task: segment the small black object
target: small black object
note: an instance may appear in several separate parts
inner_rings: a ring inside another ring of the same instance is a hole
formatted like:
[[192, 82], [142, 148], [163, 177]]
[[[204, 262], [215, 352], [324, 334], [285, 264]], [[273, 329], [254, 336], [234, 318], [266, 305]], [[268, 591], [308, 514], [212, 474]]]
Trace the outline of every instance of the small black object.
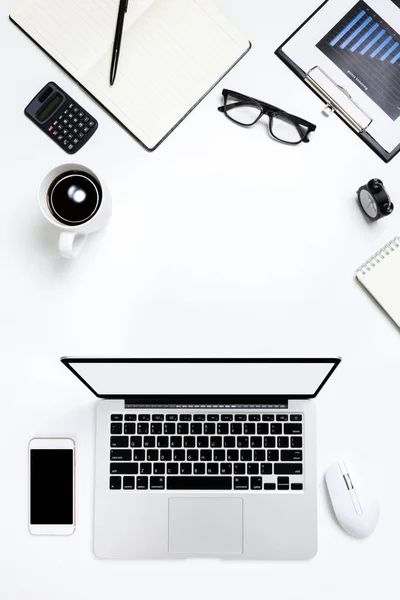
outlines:
[[360, 187], [357, 193], [359, 203], [362, 210], [368, 219], [372, 221], [376, 221], [391, 214], [394, 210], [394, 206], [381, 180], [375, 178], [371, 180], [364, 186]]
[[80, 150], [83, 146], [92, 136], [98, 127], [98, 122], [65, 92], [53, 82], [49, 82], [35, 97], [25, 109], [25, 115], [30, 119], [43, 131], [50, 137], [64, 150], [69, 154], [73, 154]]

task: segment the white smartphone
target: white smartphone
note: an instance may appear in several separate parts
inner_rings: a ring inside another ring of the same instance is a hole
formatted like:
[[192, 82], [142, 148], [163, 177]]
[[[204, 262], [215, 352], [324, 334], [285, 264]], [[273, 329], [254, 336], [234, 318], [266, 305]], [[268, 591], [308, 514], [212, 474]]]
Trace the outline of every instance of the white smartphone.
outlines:
[[75, 530], [75, 442], [69, 438], [33, 438], [29, 444], [29, 529], [32, 534], [41, 535], [71, 535]]

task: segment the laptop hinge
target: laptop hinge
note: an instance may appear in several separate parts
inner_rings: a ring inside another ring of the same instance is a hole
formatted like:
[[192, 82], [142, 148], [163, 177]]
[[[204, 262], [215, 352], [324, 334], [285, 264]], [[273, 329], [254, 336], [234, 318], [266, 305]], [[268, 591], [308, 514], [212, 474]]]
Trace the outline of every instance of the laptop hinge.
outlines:
[[205, 403], [199, 404], [194, 402], [189, 404], [181, 403], [171, 403], [167, 404], [157, 403], [146, 404], [146, 403], [133, 402], [129, 399], [125, 399], [125, 409], [192, 409], [200, 410], [209, 409], [227, 409], [231, 410], [254, 409], [288, 409], [288, 400], [280, 399], [274, 402], [270, 402], [263, 404], [246, 403], [235, 404], [223, 403], [225, 404], [211, 403]]

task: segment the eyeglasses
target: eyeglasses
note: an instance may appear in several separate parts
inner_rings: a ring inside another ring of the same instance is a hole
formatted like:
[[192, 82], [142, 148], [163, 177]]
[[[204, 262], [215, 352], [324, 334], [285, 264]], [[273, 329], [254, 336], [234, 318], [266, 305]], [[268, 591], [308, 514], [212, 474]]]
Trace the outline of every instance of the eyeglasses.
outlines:
[[269, 132], [274, 139], [287, 144], [294, 145], [304, 142], [309, 142], [309, 133], [316, 130], [316, 125], [269, 104], [231, 90], [223, 89], [222, 94], [224, 97], [224, 105], [218, 108], [219, 112], [224, 112], [227, 118], [236, 123], [242, 126], [251, 127], [265, 115], [269, 117]]

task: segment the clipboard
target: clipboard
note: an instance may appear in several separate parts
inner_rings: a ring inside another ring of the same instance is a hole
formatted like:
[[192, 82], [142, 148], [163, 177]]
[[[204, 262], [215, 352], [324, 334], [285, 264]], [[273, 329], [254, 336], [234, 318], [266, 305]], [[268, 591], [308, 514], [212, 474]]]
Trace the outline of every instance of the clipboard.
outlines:
[[[368, 127], [372, 122], [372, 117], [366, 112], [352, 98], [348, 91], [338, 84], [322, 69], [317, 65], [313, 66], [307, 73], [295, 63], [284, 51], [285, 46], [330, 0], [325, 0], [291, 35], [279, 46], [275, 53], [289, 68], [294, 73], [325, 103], [324, 113], [328, 115], [334, 112], [351, 130], [386, 163], [390, 162], [400, 151], [400, 143], [390, 152], [381, 146], [368, 132]], [[338, 96], [344, 100], [339, 102], [337, 98], [332, 96], [329, 90], [330, 86], [337, 86]], [[322, 84], [324, 77], [327, 85]], [[351, 110], [348, 108], [351, 104]]]

